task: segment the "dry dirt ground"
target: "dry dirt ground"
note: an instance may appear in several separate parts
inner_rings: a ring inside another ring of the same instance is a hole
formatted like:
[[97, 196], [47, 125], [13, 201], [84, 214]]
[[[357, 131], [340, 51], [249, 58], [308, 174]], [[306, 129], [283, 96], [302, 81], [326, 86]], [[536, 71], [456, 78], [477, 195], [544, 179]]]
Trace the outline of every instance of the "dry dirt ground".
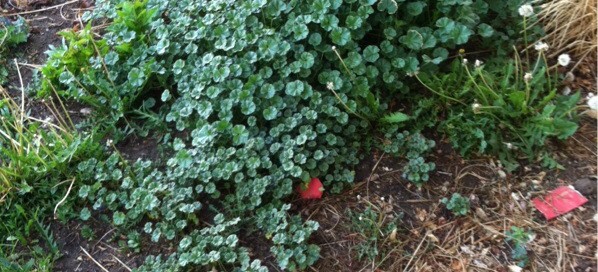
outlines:
[[[520, 171], [504, 176], [497, 162], [489, 158], [463, 159], [438, 135], [431, 132], [428, 136], [437, 141], [437, 152], [430, 160], [436, 162], [437, 168], [430, 181], [419, 190], [400, 177], [401, 162], [377, 153], [363, 163], [358, 183], [351, 189], [339, 195], [325, 195], [322, 200], [309, 202], [295, 200], [293, 207], [306, 218], [318, 221], [321, 228], [312, 236], [312, 242], [321, 246], [321, 258], [309, 271], [509, 271], [508, 266], [516, 263], [511, 256], [512, 244], [505, 242], [505, 233], [514, 226], [526, 229], [535, 235], [528, 247], [529, 264], [525, 271], [597, 271], [596, 179], [597, 167], [597, 128], [595, 119], [583, 116], [578, 132], [565, 143], [552, 143], [565, 170], [547, 170], [535, 165], [522, 166]], [[54, 221], [49, 222], [63, 255], [55, 264], [54, 271], [103, 271], [100, 266], [110, 271], [128, 271], [142, 263], [145, 255], [169, 252], [173, 248], [144, 246], [141, 253], [122, 252], [118, 244], [122, 237], [100, 220], [87, 224], [92, 227], [94, 238], [86, 239], [81, 236], [82, 223], [74, 222], [64, 225]], [[0, 0], [4, 15], [19, 13], [26, 18], [32, 28], [28, 43], [18, 47], [15, 53], [25, 85], [30, 81], [33, 68], [43, 63], [48, 45], [60, 43], [57, 31], [78, 26], [78, 15], [89, 6], [87, 1], [41, 0], [29, 0], [28, 4], [19, 9], [14, 0]], [[399, 218], [395, 235], [379, 239], [380, 254], [375, 261], [359, 260], [355, 249], [367, 239], [354, 229], [348, 213], [362, 211], [368, 207], [376, 211], [382, 224], [394, 218]], [[547, 222], [530, 202], [531, 198], [543, 195], [561, 185], [574, 185], [590, 200], [584, 206], [556, 219]], [[580, 89], [585, 94], [596, 91], [596, 58], [588, 58], [575, 70], [576, 79], [567, 84], [574, 90]], [[456, 192], [471, 199], [472, 207], [467, 216], [453, 217], [438, 200]], [[127, 153], [132, 157], [154, 156], [151, 140], [129, 140]], [[264, 259], [273, 272], [277, 270], [268, 251], [269, 246], [266, 241], [243, 240], [242, 244], [251, 245], [254, 256]], [[19, 77], [14, 72], [8, 88], [13, 92], [20, 92]], [[29, 108], [42, 119], [46, 113], [31, 100]], [[72, 115], [81, 114], [74, 104]]]

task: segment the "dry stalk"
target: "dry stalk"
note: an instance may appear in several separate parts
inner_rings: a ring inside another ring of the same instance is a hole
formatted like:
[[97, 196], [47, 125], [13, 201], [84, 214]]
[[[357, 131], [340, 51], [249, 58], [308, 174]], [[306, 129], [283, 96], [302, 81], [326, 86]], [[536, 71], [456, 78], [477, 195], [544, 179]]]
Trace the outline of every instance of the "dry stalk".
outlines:
[[547, 34], [545, 38], [553, 50], [550, 50], [549, 56], [553, 57], [561, 53], [570, 53], [578, 57], [578, 61], [592, 53], [595, 53], [598, 48], [597, 33], [597, 10], [598, 0], [553, 0], [541, 5], [541, 10], [538, 16], [540, 20], [543, 24]]

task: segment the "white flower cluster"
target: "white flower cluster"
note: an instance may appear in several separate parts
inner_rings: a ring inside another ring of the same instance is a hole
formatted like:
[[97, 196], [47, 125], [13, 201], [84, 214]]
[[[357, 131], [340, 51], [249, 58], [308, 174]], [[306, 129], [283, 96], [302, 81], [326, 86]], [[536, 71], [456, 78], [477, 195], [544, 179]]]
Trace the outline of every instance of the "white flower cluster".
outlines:
[[533, 79], [533, 75], [531, 73], [527, 72], [527, 74], [526, 72], [524, 76], [524, 80], [527, 84], [528, 83]]
[[533, 7], [531, 5], [527, 4], [526, 4], [519, 7], [518, 12], [521, 16], [525, 17], [529, 17], [533, 15], [534, 13]]
[[567, 54], [560, 54], [558, 58], [558, 64], [564, 67], [569, 65], [569, 64], [571, 60], [570, 56]]
[[549, 48], [548, 44], [544, 42], [539, 42], [535, 44], [534, 47], [536, 51], [541, 52], [547, 51]]

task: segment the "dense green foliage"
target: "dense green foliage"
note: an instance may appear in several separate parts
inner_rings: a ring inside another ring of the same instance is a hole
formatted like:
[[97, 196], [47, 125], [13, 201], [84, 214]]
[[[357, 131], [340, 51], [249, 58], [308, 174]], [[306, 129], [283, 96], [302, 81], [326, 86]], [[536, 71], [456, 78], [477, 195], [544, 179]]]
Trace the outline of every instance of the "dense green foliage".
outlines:
[[402, 218], [402, 214], [387, 214], [379, 208], [371, 205], [361, 212], [348, 211], [348, 216], [351, 221], [350, 229], [361, 236], [362, 242], [356, 246], [357, 256], [360, 259], [366, 259], [377, 264], [384, 262], [386, 255], [393, 249], [396, 238], [399, 220]]
[[[81, 131], [92, 132], [94, 145], [102, 138], [107, 143], [103, 153], [76, 160], [50, 158], [61, 169], [73, 167], [78, 200], [84, 207], [74, 216], [85, 221], [97, 212], [128, 237], [127, 246], [134, 251], [143, 246], [140, 235], [147, 235], [151, 242], [172, 246], [177, 251], [167, 256], [149, 256], [139, 271], [184, 271], [197, 267], [202, 269], [216, 266], [235, 271], [266, 271], [260, 260], [250, 257], [251, 248], [239, 242], [249, 237], [265, 242], [282, 270], [302, 270], [313, 264], [319, 256], [319, 248], [309, 242], [310, 235], [318, 230], [318, 223], [290, 214], [293, 189], [315, 177], [322, 179], [327, 192], [338, 193], [354, 179], [353, 168], [372, 146], [404, 159], [403, 177], [419, 186], [428, 180], [436, 165], [423, 159], [436, 144], [421, 135], [421, 128], [436, 124], [436, 119], [419, 120], [423, 116], [431, 118], [445, 106], [432, 99], [422, 99], [415, 76], [442, 72], [442, 64], [469, 42], [501, 51], [516, 40], [521, 26], [511, 22], [521, 1], [484, 0], [470, 1], [321, 0], [311, 1], [155, 0], [135, 1], [97, 1], [95, 12], [84, 15], [88, 25], [83, 30], [61, 32], [65, 42], [49, 50], [49, 59], [41, 71], [37, 92], [40, 97], [55, 95], [71, 99], [91, 108], [91, 118], [78, 126]], [[114, 145], [131, 134], [158, 137], [163, 159], [128, 161]], [[359, 255], [375, 259], [377, 252], [366, 252], [377, 245], [381, 225], [374, 211], [364, 213], [374, 224], [355, 222], [376, 235]], [[93, 20], [107, 19], [112, 22], [100, 39], [92, 31]], [[384, 228], [384, 236], [396, 229], [396, 219]], [[47, 173], [52, 177], [63, 177], [64, 171]], [[450, 82], [456, 86], [466, 79], [459, 77]], [[397, 111], [397, 103], [408, 110]], [[473, 132], [464, 130], [465, 137]], [[70, 218], [63, 212], [62, 219]]]
[[5, 84], [7, 79], [8, 73], [8, 67], [12, 67], [14, 64], [8, 62], [7, 58], [8, 50], [9, 49], [13, 48], [17, 45], [26, 42], [28, 37], [29, 29], [27, 24], [25, 20], [21, 16], [15, 21], [8, 20], [4, 17], [0, 17], [0, 85]]
[[532, 241], [534, 234], [530, 231], [519, 227], [513, 226], [510, 230], [505, 232], [505, 242], [510, 243], [511, 251], [511, 258], [516, 261], [519, 267], [525, 267], [529, 262], [529, 258], [527, 248], [527, 244]]
[[558, 75], [554, 71], [555, 67], [549, 68], [541, 51], [534, 62], [501, 61], [482, 65], [469, 64], [456, 61], [452, 64], [451, 72], [440, 76], [419, 75], [419, 77], [437, 97], [435, 106], [441, 105], [448, 113], [446, 119], [440, 121], [439, 127], [448, 137], [453, 145], [462, 155], [481, 154], [491, 154], [499, 157], [508, 171], [517, 168], [519, 158], [526, 158], [530, 161], [541, 161], [548, 167], [556, 164], [548, 152], [546, 141], [552, 138], [563, 140], [571, 136], [578, 129], [575, 110], [581, 94], [564, 95], [557, 92]]
[[458, 216], [463, 216], [467, 214], [469, 212], [470, 208], [470, 203], [468, 198], [462, 196], [458, 193], [454, 193], [451, 197], [450, 199], [446, 198], [444, 198], [440, 201], [446, 206], [447, 209], [453, 213], [453, 215]]

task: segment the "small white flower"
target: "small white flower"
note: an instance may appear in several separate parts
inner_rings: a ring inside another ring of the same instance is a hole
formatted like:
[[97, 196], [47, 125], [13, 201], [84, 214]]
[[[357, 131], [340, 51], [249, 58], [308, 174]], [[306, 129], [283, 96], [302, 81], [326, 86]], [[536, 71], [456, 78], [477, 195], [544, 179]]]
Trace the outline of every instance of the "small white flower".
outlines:
[[571, 93], [571, 89], [567, 86], [565, 86], [562, 91], [562, 94], [565, 95], [569, 95]]
[[527, 74], [526, 72], [524, 76], [524, 80], [527, 84], [528, 83], [532, 80], [533, 77], [531, 73], [527, 72]]
[[358, 194], [357, 196], [357, 200], [360, 200], [361, 199], [361, 195]]
[[334, 52], [336, 50], [336, 46], [333, 46], [331, 47]]
[[477, 59], [476, 59], [474, 63], [474, 67], [477, 68], [482, 67], [480, 66], [484, 63], [483, 62]]
[[481, 104], [477, 103], [473, 103], [471, 107], [473, 108], [471, 109], [475, 112], [473, 113], [478, 113], [482, 106]]
[[598, 110], [598, 96], [594, 96], [589, 99], [588, 98], [587, 104], [590, 108], [594, 110]]
[[518, 11], [521, 16], [526, 17], [532, 16], [534, 13], [533, 7], [531, 5], [527, 4], [520, 6], [518, 10]]
[[362, 216], [359, 216], [358, 220], [359, 218], [359, 221], [361, 221], [363, 220]]
[[521, 272], [523, 269], [520, 267], [516, 265], [511, 265], [509, 266], [508, 267], [510, 272]]
[[558, 64], [562, 66], [568, 66], [571, 60], [570, 56], [567, 54], [560, 54], [558, 58]]
[[586, 99], [590, 99], [590, 98], [594, 97], [594, 93], [591, 92], [590, 91], [586, 97]]
[[106, 146], [108, 147], [112, 146], [113, 142], [113, 140], [112, 139], [108, 139], [106, 142]]
[[90, 115], [92, 113], [92, 109], [90, 108], [81, 108], [79, 112], [84, 115]]
[[381, 202], [382, 201], [385, 201], [385, 198], [384, 197], [380, 197]]
[[462, 63], [463, 65], [467, 65], [468, 63], [468, 59], [464, 58], [463, 57]]
[[540, 42], [536, 43], [534, 47], [535, 47], [535, 50], [540, 52], [547, 51], [549, 48], [548, 44], [543, 42]]
[[508, 142], [506, 143], [505, 144], [508, 150], [509, 149], [514, 149], [514, 145], [511, 143]]
[[329, 81], [328, 83], [327, 81], [326, 88], [330, 90], [334, 90], [334, 83]]

